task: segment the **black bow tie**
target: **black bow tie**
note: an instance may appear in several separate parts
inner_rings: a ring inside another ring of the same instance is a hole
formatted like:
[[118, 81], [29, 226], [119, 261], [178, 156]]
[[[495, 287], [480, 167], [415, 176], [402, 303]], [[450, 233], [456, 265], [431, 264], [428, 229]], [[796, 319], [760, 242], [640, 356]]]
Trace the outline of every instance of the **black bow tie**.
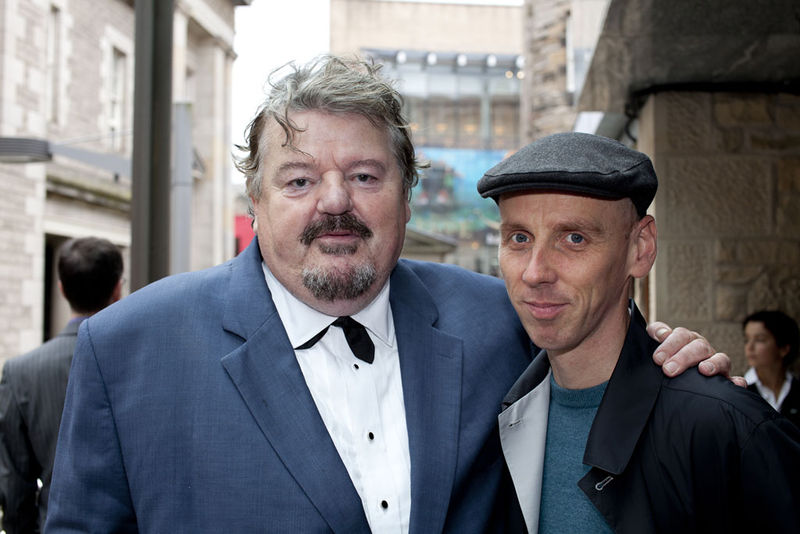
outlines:
[[[358, 359], [371, 364], [374, 360], [374, 345], [367, 332], [366, 328], [349, 316], [344, 316], [336, 319], [332, 324], [343, 329], [346, 340], [352, 352]], [[326, 327], [308, 341], [297, 347], [296, 350], [308, 349], [317, 343], [325, 334], [330, 326]]]

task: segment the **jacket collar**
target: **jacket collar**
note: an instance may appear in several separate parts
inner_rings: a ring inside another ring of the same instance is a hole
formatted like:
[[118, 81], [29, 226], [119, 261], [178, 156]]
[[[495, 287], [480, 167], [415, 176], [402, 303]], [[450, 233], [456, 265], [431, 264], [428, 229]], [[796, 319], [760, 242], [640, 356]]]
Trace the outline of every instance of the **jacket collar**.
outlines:
[[663, 378], [661, 368], [653, 363], [651, 357], [658, 345], [646, 332], [646, 321], [631, 300], [631, 321], [622, 351], [608, 384], [601, 404], [595, 417], [587, 442], [583, 462], [615, 475], [622, 473], [626, 467], [649, 417], [660, 391]]
[[76, 336], [79, 330], [80, 324], [89, 317], [76, 317], [71, 319], [57, 335], [58, 336]]
[[247, 339], [266, 322], [272, 319], [272, 315], [277, 315], [277, 311], [272, 301], [261, 266], [262, 261], [257, 238], [254, 238], [246, 249], [224, 266], [229, 272], [229, 280], [224, 302], [223, 321], [223, 328], [243, 338]]
[[517, 380], [503, 399], [501, 408], [504, 410], [522, 398], [539, 385], [548, 375], [550, 368], [549, 360], [545, 350], [540, 350], [531, 363]]

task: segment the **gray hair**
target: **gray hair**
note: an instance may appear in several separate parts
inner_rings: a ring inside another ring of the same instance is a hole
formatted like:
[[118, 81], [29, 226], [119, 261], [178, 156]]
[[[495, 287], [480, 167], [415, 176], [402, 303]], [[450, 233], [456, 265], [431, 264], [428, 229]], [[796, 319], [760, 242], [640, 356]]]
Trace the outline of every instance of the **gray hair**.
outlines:
[[410, 199], [411, 190], [418, 182], [420, 169], [428, 166], [418, 161], [411, 141], [409, 127], [402, 113], [402, 97], [389, 80], [382, 77], [379, 73], [381, 66], [358, 58], [346, 58], [324, 55], [303, 66], [288, 64], [293, 71], [276, 82], [271, 80], [282, 68], [272, 72], [269, 82], [271, 91], [255, 117], [248, 125], [245, 132], [246, 145], [235, 145], [245, 155], [235, 159], [236, 166], [245, 176], [248, 197], [260, 199], [262, 180], [261, 172], [266, 143], [264, 132], [270, 118], [274, 119], [282, 128], [285, 134], [284, 146], [295, 149], [293, 143], [295, 135], [302, 130], [289, 117], [290, 112], [318, 110], [333, 113], [354, 113], [365, 117], [378, 128], [385, 128], [389, 134], [393, 152], [402, 174], [404, 191]]

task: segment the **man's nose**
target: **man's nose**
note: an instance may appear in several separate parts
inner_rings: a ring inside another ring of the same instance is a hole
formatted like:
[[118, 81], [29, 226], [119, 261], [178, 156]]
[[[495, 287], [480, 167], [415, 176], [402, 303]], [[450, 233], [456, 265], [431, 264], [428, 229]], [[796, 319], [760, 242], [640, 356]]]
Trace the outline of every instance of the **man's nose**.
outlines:
[[320, 188], [317, 208], [319, 212], [333, 215], [337, 215], [351, 211], [353, 207], [351, 194], [351, 191], [344, 177], [340, 172], [324, 174]]
[[533, 286], [555, 282], [557, 278], [557, 274], [553, 267], [553, 251], [546, 246], [535, 244], [531, 249], [528, 263], [522, 275], [523, 281], [527, 284]]

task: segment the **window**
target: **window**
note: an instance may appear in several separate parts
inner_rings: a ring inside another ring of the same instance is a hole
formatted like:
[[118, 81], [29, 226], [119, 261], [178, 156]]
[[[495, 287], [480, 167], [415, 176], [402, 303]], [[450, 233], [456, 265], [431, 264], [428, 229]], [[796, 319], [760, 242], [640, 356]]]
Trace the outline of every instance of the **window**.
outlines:
[[571, 8], [567, 15], [566, 24], [567, 77], [566, 84], [567, 91], [577, 97], [581, 93], [591, 62], [595, 46], [603, 25], [608, 4], [608, 0], [581, 0], [571, 2]]
[[109, 125], [110, 143], [112, 150], [121, 151], [125, 148], [124, 140], [125, 138], [124, 126], [125, 114], [125, 99], [127, 84], [127, 55], [122, 51], [115, 47], [112, 52], [110, 105], [109, 108]]
[[46, 76], [45, 92], [46, 117], [49, 122], [57, 124], [59, 120], [60, 108], [61, 60], [62, 16], [61, 11], [56, 5], [51, 5], [47, 20], [46, 47]]

